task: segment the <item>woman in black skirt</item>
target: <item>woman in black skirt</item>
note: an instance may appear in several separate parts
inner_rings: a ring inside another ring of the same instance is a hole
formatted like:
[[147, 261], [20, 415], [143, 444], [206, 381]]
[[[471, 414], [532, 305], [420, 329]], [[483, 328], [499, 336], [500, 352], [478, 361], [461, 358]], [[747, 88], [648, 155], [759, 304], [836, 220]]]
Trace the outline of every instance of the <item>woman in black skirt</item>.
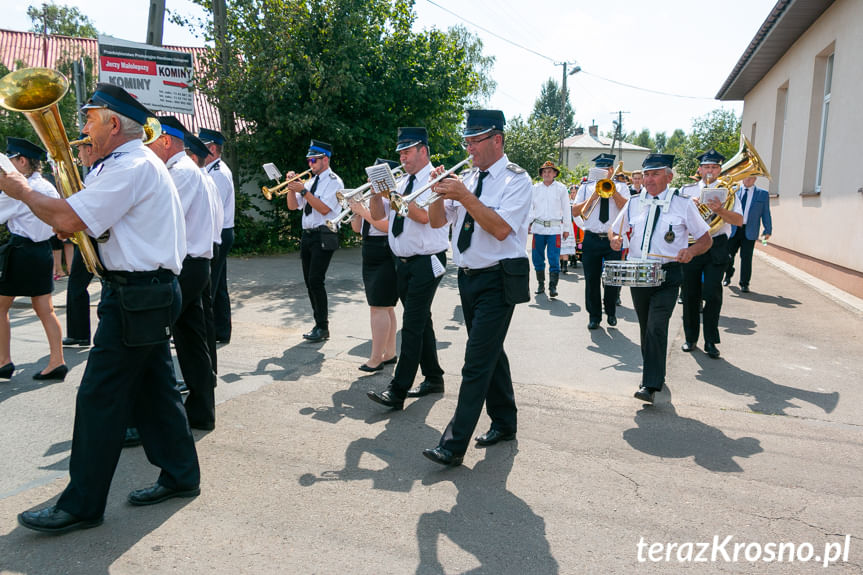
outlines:
[[367, 207], [357, 202], [353, 202], [351, 207], [355, 215], [351, 222], [353, 231], [363, 235], [362, 254], [363, 258], [362, 272], [367, 302], [370, 307], [370, 317], [372, 336], [372, 350], [368, 360], [358, 368], [366, 372], [374, 372], [382, 370], [386, 364], [396, 364], [396, 339], [397, 325], [394, 307], [398, 299], [395, 265], [388, 241], [387, 232], [389, 223], [387, 219], [372, 221]]
[[[49, 238], [53, 236], [52, 228], [37, 218], [25, 204], [0, 193], [0, 221], [7, 224], [11, 237], [6, 247], [5, 264], [0, 282], [0, 378], [10, 379], [15, 369], [10, 350], [11, 333], [9, 311], [16, 296], [27, 296], [31, 298], [32, 306], [45, 330], [50, 349], [50, 358], [47, 366], [32, 376], [38, 380], [64, 380], [68, 370], [63, 358], [61, 325], [54, 311], [52, 298], [53, 284], [53, 256]], [[58, 191], [40, 175], [41, 161], [45, 156], [44, 150], [24, 139], [8, 138], [7, 153], [16, 169], [28, 178], [28, 183], [33, 190], [59, 199]]]

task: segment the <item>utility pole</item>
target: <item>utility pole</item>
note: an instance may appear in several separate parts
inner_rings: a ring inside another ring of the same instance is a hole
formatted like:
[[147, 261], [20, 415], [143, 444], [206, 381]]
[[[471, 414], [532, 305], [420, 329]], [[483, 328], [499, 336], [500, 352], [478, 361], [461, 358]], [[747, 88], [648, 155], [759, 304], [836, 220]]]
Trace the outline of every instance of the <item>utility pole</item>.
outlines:
[[[566, 106], [568, 101], [567, 82], [567, 76], [575, 74], [581, 70], [580, 66], [576, 65], [576, 62], [570, 62], [565, 61], [561, 62], [555, 62], [555, 66], [563, 66], [561, 90], [561, 106], [559, 116], [559, 165], [564, 166], [564, 140], [565, 136], [564, 129], [564, 121]], [[567, 74], [567, 68], [569, 64], [573, 64], [574, 68]]]
[[[220, 98], [219, 110], [221, 129], [227, 140], [231, 145], [223, 149], [223, 158], [233, 172], [235, 190], [240, 190], [239, 179], [240, 171], [237, 164], [236, 141], [236, 132], [233, 111], [224, 105], [224, 101]], [[227, 41], [226, 0], [213, 0], [212, 4], [214, 27], [214, 34], [215, 46], [219, 53], [220, 64], [226, 76], [231, 66], [231, 56]], [[219, 89], [217, 84], [216, 89], [218, 94]]]
[[622, 140], [623, 136], [622, 127], [622, 115], [630, 112], [619, 111], [617, 112], [618, 120], [614, 122], [615, 126], [615, 130], [611, 147], [610, 152], [614, 153], [614, 147], [616, 143], [618, 146], [618, 153], [619, 161], [622, 161], [623, 157], [622, 152]]
[[165, 0], [150, 0], [150, 7], [147, 36], [146, 37], [146, 43], [155, 46], [162, 46], [165, 9]]

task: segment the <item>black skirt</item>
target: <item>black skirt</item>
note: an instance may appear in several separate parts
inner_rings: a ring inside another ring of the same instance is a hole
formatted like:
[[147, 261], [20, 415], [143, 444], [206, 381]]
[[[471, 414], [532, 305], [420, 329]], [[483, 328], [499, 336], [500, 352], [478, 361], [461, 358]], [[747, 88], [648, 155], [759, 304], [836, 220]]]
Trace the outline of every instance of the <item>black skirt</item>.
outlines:
[[13, 235], [6, 265], [5, 279], [0, 284], [0, 295], [7, 296], [25, 296], [30, 297], [51, 294], [53, 290], [53, 256], [50, 241], [34, 242], [22, 236]]
[[392, 253], [388, 243], [388, 236], [370, 236], [363, 239], [362, 250], [363, 263], [361, 267], [367, 302], [369, 306], [378, 307], [390, 307], [395, 306], [398, 300], [396, 271]]

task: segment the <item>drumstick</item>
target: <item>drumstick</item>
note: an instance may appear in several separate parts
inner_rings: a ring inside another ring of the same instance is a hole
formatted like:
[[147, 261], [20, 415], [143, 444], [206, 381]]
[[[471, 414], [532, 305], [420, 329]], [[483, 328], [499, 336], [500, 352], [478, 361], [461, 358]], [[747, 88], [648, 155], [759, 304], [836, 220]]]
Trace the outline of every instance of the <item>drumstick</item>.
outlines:
[[645, 254], [649, 257], [654, 257], [668, 259], [675, 260], [677, 256], [669, 256], [661, 254], [651, 253], [647, 253], [649, 254]]

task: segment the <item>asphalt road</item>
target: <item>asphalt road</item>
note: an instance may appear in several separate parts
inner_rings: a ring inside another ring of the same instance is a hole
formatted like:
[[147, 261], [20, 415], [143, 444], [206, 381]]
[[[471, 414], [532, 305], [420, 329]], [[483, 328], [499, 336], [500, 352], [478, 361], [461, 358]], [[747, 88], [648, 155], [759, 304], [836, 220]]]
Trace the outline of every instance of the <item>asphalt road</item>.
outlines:
[[129, 490], [152, 483], [158, 475], [140, 447], [123, 451], [102, 527], [60, 536], [41, 535], [17, 526], [16, 513], [52, 502], [66, 484], [76, 388], [83, 373], [87, 349], [66, 348], [69, 375], [63, 383], [39, 383], [30, 378], [48, 359], [42, 326], [24, 301], [12, 309], [12, 352], [18, 371], [0, 386], [0, 573], [30, 574], [295, 573], [343, 574], [462, 573], [511, 574], [676, 572], [793, 573], [822, 572], [825, 559], [836, 557], [828, 573], [863, 572], [863, 507], [860, 490], [863, 462], [860, 369], [863, 303], [758, 253], [749, 295], [727, 287], [720, 329], [722, 360], [711, 360], [700, 350], [683, 354], [680, 309], [671, 320], [667, 388], [652, 407], [633, 399], [641, 368], [637, 321], [626, 289], [617, 327], [588, 331], [580, 270], [562, 277], [558, 300], [538, 296], [517, 308], [507, 341], [519, 409], [518, 440], [486, 448], [469, 448], [461, 468], [442, 469], [421, 456], [421, 449], [434, 446], [455, 408], [465, 337], [454, 270], [450, 267], [434, 302], [433, 314], [447, 393], [408, 402], [403, 412], [389, 412], [365, 398], [367, 390], [385, 388], [393, 367], [371, 376], [357, 370], [370, 351], [368, 312], [361, 286], [359, 249], [338, 250], [328, 274], [332, 339], [320, 345], [302, 341], [312, 322], [298, 255], [229, 260], [234, 316], [233, 342], [220, 348], [217, 427], [212, 433], [195, 432], [203, 477], [200, 497], [134, 509], [124, 501]]

